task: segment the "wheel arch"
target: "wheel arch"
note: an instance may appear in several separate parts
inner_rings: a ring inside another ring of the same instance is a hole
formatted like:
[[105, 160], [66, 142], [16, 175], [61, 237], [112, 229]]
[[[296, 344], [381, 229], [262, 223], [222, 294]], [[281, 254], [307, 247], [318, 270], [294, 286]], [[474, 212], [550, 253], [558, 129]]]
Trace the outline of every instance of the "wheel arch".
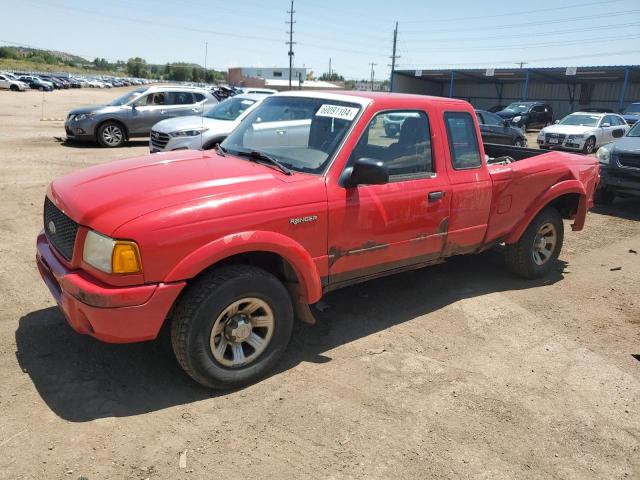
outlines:
[[268, 271], [286, 283], [299, 283], [299, 290], [306, 303], [310, 304], [318, 301], [322, 295], [321, 281], [315, 264], [311, 256], [305, 248], [297, 242], [289, 237], [275, 232], [252, 231], [229, 235], [205, 245], [190, 254], [171, 270], [165, 279], [165, 283], [193, 279], [206, 270], [223, 265], [237, 263], [255, 265]]
[[510, 235], [506, 238], [505, 243], [509, 244], [516, 243], [520, 238], [528, 226], [541, 210], [550, 206], [556, 208], [564, 219], [574, 219], [572, 226], [572, 230], [581, 230], [584, 224], [587, 208], [587, 195], [583, 184], [577, 180], [565, 180], [554, 185], [546, 191], [533, 202], [530, 208], [526, 210], [524, 218], [517, 224]]

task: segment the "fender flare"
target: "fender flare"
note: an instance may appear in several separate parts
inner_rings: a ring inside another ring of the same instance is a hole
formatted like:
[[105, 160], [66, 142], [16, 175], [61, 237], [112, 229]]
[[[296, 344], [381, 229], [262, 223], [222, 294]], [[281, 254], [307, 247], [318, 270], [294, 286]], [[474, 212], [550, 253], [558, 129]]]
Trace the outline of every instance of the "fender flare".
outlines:
[[580, 194], [580, 199], [578, 209], [573, 226], [574, 231], [582, 228], [586, 215], [587, 208], [586, 201], [587, 195], [583, 184], [577, 180], [573, 179], [559, 182], [553, 185], [536, 199], [525, 212], [525, 216], [516, 226], [505, 240], [506, 244], [516, 243], [520, 238], [533, 219], [537, 216], [539, 212], [551, 202], [562, 195], [569, 194]]
[[270, 252], [278, 255], [285, 259], [293, 268], [299, 281], [306, 302], [310, 304], [317, 302], [322, 297], [322, 289], [320, 277], [315, 264], [309, 252], [300, 244], [291, 238], [276, 232], [262, 231], [248, 231], [228, 235], [213, 241], [199, 248], [185, 257], [167, 275], [165, 282], [172, 282], [181, 281], [195, 277], [205, 269], [231, 256], [243, 253], [254, 252]]

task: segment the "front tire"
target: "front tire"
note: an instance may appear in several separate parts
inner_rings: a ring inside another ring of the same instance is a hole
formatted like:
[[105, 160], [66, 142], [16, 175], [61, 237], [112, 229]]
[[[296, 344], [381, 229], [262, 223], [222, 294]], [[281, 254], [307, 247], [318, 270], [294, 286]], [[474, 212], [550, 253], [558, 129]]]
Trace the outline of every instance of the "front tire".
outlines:
[[173, 350], [180, 365], [195, 381], [208, 388], [221, 389], [235, 388], [252, 383], [268, 374], [282, 356], [291, 336], [293, 325], [293, 307], [287, 289], [275, 276], [261, 269], [245, 265], [232, 265], [206, 272], [187, 287], [177, 302], [171, 316], [171, 335]]
[[103, 147], [108, 148], [114, 148], [122, 146], [126, 138], [123, 126], [117, 122], [109, 121], [102, 124], [98, 129], [97, 136], [98, 143]]
[[517, 147], [524, 147], [524, 140], [519, 138], [518, 138], [514, 141], [514, 143], [513, 145]]
[[554, 207], [546, 207], [534, 218], [517, 243], [506, 245], [505, 256], [507, 268], [513, 273], [524, 278], [531, 279], [539, 278], [547, 274], [554, 265], [562, 249], [564, 232], [564, 225], [560, 214]]
[[10, 87], [10, 90], [13, 91], [19, 91], [19, 87], [16, 85], [12, 84]]
[[595, 137], [590, 137], [585, 141], [585, 145], [583, 147], [583, 153], [585, 154], [589, 154], [594, 153], [596, 145], [596, 141]]

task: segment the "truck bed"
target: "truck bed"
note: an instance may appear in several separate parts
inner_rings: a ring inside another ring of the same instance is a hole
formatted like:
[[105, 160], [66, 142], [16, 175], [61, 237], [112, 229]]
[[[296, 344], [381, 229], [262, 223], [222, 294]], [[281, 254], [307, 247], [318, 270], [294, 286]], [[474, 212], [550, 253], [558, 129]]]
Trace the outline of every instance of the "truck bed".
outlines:
[[498, 144], [484, 143], [485, 154], [493, 159], [501, 157], [508, 156], [517, 161], [548, 153], [549, 151], [525, 147], [519, 147], [508, 145]]

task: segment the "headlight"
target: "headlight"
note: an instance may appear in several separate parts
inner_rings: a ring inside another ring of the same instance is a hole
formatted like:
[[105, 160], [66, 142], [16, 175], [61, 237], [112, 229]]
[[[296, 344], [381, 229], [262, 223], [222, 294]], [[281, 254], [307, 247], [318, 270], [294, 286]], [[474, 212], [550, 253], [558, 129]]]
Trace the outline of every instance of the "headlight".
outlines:
[[611, 154], [610, 150], [611, 144], [600, 147], [597, 151], [596, 154], [597, 160], [598, 158], [599, 163], [606, 165], [610, 165], [610, 158]]
[[131, 241], [116, 240], [101, 234], [94, 231], [89, 231], [85, 239], [83, 251], [83, 260], [88, 264], [106, 273], [123, 274], [140, 273], [142, 269], [139, 251], [137, 244]]
[[90, 118], [96, 114], [93, 113], [85, 113], [81, 114], [77, 114], [74, 119], [75, 121], [79, 121]]
[[203, 132], [207, 131], [209, 129], [205, 127], [201, 127], [201, 128], [171, 132], [170, 135], [173, 137], [191, 137], [199, 135]]
[[512, 122], [514, 123], [518, 123], [522, 118], [523, 117], [519, 115], [514, 117], [513, 116]]
[[583, 139], [584, 135], [581, 135], [576, 134], [572, 135], [569, 135], [567, 139], [567, 140], [571, 142], [576, 140], [579, 141]]

